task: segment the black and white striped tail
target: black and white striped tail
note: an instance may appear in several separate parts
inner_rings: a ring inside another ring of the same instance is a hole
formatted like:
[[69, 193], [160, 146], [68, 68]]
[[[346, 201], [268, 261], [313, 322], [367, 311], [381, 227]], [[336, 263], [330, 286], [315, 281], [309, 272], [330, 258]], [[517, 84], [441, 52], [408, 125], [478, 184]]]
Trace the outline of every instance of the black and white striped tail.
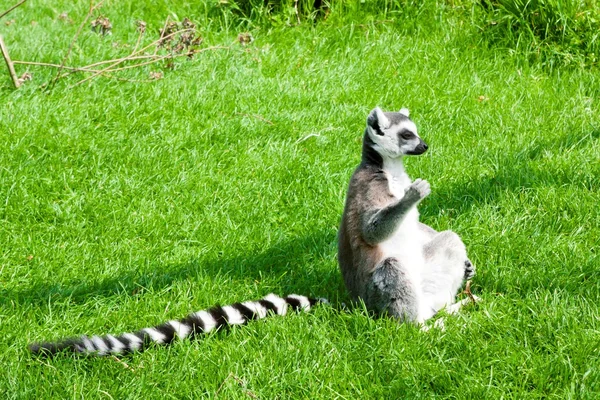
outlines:
[[110, 335], [89, 337], [85, 336], [60, 340], [56, 342], [34, 343], [29, 345], [30, 351], [36, 355], [50, 356], [64, 351], [69, 352], [90, 354], [101, 356], [113, 354], [123, 354], [143, 350], [153, 343], [167, 345], [177, 339], [191, 338], [230, 325], [244, 325], [250, 320], [266, 318], [269, 314], [285, 315], [289, 306], [296, 311], [309, 311], [316, 303], [327, 303], [326, 299], [314, 299], [299, 295], [290, 295], [284, 298], [271, 294], [258, 301], [251, 301], [224, 306], [215, 306], [207, 310], [195, 312], [180, 320], [173, 320], [151, 328], [145, 328], [133, 333], [127, 333], [117, 336]]

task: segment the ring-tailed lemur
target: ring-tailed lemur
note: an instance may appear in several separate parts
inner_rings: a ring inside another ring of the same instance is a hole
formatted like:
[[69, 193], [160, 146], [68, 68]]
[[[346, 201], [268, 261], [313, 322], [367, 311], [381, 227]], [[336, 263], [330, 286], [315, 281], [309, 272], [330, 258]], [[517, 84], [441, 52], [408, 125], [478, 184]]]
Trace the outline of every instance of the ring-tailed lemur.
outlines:
[[328, 302], [324, 299], [314, 299], [298, 295], [290, 295], [284, 298], [270, 294], [260, 300], [237, 303], [226, 306], [215, 306], [205, 311], [195, 312], [180, 320], [173, 320], [151, 328], [147, 328], [131, 333], [127, 333], [117, 336], [110, 335], [89, 337], [85, 336], [65, 339], [55, 342], [35, 343], [29, 345], [30, 351], [36, 355], [51, 356], [63, 351], [96, 355], [101, 356], [106, 355], [123, 354], [135, 351], [142, 351], [149, 345], [153, 343], [167, 345], [178, 339], [193, 338], [199, 335], [211, 332], [225, 326], [246, 324], [250, 320], [264, 318], [270, 314], [285, 315], [289, 306], [296, 311], [309, 311], [314, 304]]
[[392, 113], [384, 113], [378, 106], [369, 114], [363, 140], [362, 161], [351, 178], [339, 233], [338, 258], [345, 284], [354, 300], [362, 299], [368, 308], [379, 313], [386, 312], [397, 319], [423, 323], [445, 306], [450, 313], [457, 311], [464, 302], [455, 303], [455, 297], [464, 280], [474, 276], [475, 269], [467, 257], [465, 246], [457, 234], [451, 231], [438, 232], [419, 221], [417, 204], [431, 193], [428, 181], [417, 179], [412, 183], [404, 169], [402, 156], [423, 154], [429, 148], [420, 137], [407, 109]]
[[[402, 156], [423, 154], [428, 146], [418, 137], [416, 126], [409, 118], [408, 110], [404, 109], [397, 113], [384, 113], [377, 107], [369, 115], [364, 136], [362, 161], [351, 179], [339, 234], [338, 260], [346, 286], [355, 300], [362, 299], [369, 308], [378, 312], [386, 312], [402, 320], [424, 322], [446, 305], [451, 313], [457, 311], [464, 302], [454, 303], [455, 296], [464, 279], [472, 278], [475, 270], [467, 257], [464, 245], [458, 236], [450, 231], [438, 232], [418, 221], [417, 204], [430, 193], [429, 183], [420, 179], [411, 182], [403, 167]], [[314, 299], [292, 294], [284, 298], [270, 294], [261, 300], [214, 307], [208, 310], [194, 313], [181, 320], [173, 320], [154, 327], [116, 336], [112, 335], [68, 338], [54, 342], [34, 343], [28, 346], [33, 354], [52, 355], [64, 351], [97, 355], [122, 354], [145, 349], [151, 343], [167, 345], [178, 339], [192, 338], [229, 325], [242, 325], [253, 319], [265, 318], [270, 312], [280, 315], [286, 315], [288, 305], [297, 311], [306, 311], [318, 303], [327, 303], [326, 299]]]

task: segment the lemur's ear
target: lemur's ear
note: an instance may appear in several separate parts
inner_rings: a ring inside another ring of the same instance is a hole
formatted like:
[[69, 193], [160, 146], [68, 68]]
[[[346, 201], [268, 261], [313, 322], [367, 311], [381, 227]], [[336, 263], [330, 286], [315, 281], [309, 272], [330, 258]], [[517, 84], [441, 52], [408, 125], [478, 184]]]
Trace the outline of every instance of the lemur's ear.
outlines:
[[378, 135], [383, 135], [381, 129], [385, 129], [389, 127], [389, 121], [380, 108], [377, 107], [372, 110], [368, 116], [367, 121], [368, 126]]
[[408, 118], [409, 116], [409, 112], [408, 108], [403, 108], [399, 110], [399, 113], [403, 115]]

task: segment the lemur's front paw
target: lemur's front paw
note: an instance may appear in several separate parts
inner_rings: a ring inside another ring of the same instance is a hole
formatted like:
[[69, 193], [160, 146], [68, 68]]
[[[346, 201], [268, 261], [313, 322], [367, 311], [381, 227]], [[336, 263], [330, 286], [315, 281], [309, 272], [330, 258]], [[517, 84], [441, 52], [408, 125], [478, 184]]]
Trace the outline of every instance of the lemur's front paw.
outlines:
[[411, 186], [406, 189], [405, 196], [412, 200], [416, 202], [421, 200], [428, 196], [431, 192], [430, 184], [425, 180], [419, 178], [414, 181]]
[[472, 279], [475, 274], [475, 266], [469, 261], [471, 260], [466, 260], [465, 262], [465, 266], [464, 279], [467, 280]]

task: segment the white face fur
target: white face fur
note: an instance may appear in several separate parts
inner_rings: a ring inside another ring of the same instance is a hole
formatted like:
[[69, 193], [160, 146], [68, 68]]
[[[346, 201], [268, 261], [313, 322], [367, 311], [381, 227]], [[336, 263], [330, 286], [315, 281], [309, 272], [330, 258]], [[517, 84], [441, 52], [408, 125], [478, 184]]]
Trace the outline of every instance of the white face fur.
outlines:
[[383, 157], [390, 158], [397, 158], [406, 155], [412, 154], [414, 155], [421, 154], [427, 149], [427, 145], [421, 140], [418, 134], [416, 125], [409, 118], [409, 110], [404, 108], [396, 113], [385, 113], [378, 107], [372, 110], [367, 119], [367, 129], [369, 137], [374, 143], [373, 149]]

